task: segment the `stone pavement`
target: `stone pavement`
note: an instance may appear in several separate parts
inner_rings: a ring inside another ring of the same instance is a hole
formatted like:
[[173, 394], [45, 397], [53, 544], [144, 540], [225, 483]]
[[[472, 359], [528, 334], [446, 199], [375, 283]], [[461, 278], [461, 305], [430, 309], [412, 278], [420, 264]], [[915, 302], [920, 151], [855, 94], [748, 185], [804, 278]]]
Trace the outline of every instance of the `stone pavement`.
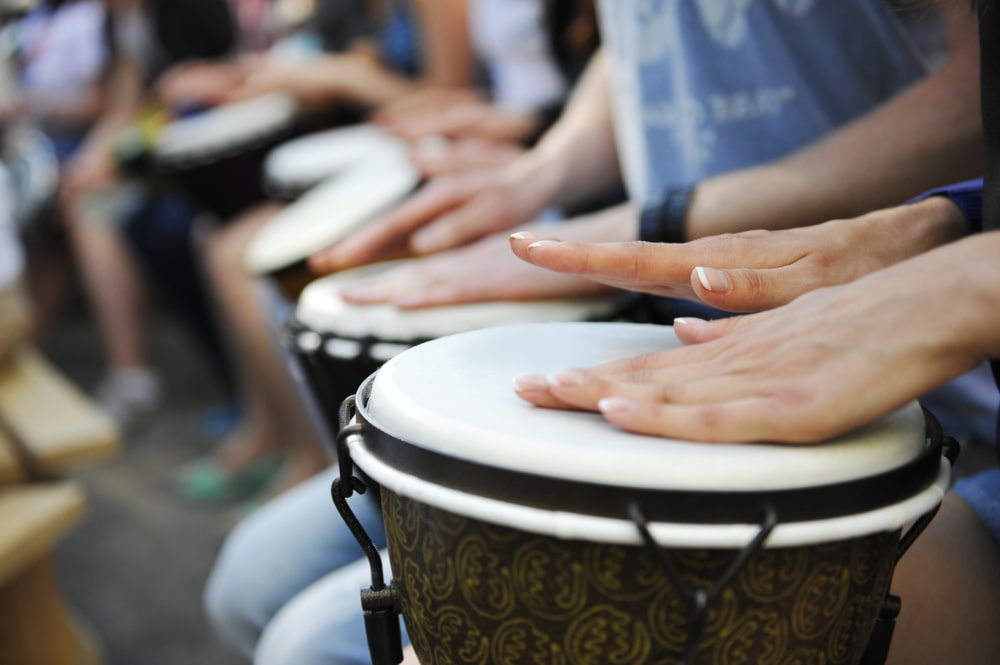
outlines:
[[[211, 450], [212, 441], [202, 426], [206, 412], [225, 403], [225, 394], [216, 378], [208, 373], [187, 330], [165, 314], [154, 311], [150, 327], [152, 359], [166, 382], [165, 408], [145, 422], [129, 428], [119, 457], [76, 473], [88, 493], [89, 516], [62, 543], [56, 553], [56, 571], [69, 605], [98, 636], [108, 665], [237, 665], [247, 661], [227, 650], [209, 630], [201, 605], [201, 588], [224, 536], [247, 508], [241, 505], [193, 505], [180, 499], [175, 490], [177, 474], [186, 463]], [[82, 387], [90, 389], [99, 377], [103, 357], [96, 334], [84, 309], [72, 305], [42, 344], [47, 356]]]

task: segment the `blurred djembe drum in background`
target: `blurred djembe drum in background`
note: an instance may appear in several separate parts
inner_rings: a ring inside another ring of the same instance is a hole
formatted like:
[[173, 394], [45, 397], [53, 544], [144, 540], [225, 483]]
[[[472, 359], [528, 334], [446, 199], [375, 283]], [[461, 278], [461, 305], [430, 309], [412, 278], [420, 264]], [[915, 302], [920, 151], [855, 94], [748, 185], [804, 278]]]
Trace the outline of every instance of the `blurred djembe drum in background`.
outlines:
[[333, 487], [334, 501], [347, 521], [353, 520], [345, 497], [370, 485], [380, 493], [394, 581], [386, 587], [371, 548], [373, 586], [361, 594], [375, 663], [396, 662], [399, 648], [391, 643], [393, 612], [400, 609], [421, 664], [480, 663], [779, 665], [801, 663], [839, 665], [880, 662], [887, 639], [869, 640], [890, 625], [898, 604], [887, 593], [896, 562], [936, 510], [948, 486], [950, 467], [942, 451], [957, 452], [915, 403], [846, 436], [813, 446], [707, 444], [634, 435], [608, 424], [597, 414], [534, 408], [515, 397], [509, 382], [516, 375], [592, 365], [678, 345], [670, 327], [611, 323], [564, 323], [502, 326], [442, 338], [408, 349], [382, 366], [344, 406], [338, 441], [342, 476]]
[[306, 261], [311, 255], [337, 242], [370, 221], [412, 192], [419, 182], [419, 174], [409, 161], [402, 144], [367, 154], [348, 168], [327, 178], [280, 211], [255, 235], [248, 248], [245, 260], [247, 268], [254, 275], [274, 277], [286, 297], [293, 301], [304, 286], [317, 277], [307, 269]]
[[306, 134], [282, 144], [269, 153], [264, 164], [264, 185], [268, 195], [275, 199], [289, 201], [294, 200], [319, 183], [343, 172], [370, 157], [386, 150], [399, 152], [405, 150], [404, 143], [373, 124], [357, 124], [344, 127]]
[[337, 430], [340, 405], [344, 398], [354, 394], [361, 382], [387, 361], [403, 351], [429, 340], [457, 333], [511, 323], [606, 320], [616, 316], [623, 306], [618, 299], [606, 297], [567, 299], [547, 299], [525, 302], [487, 302], [409, 310], [402, 310], [390, 304], [366, 305], [351, 304], [342, 299], [340, 292], [345, 285], [395, 267], [405, 267], [411, 260], [404, 260], [363, 267], [338, 273], [312, 282], [301, 294], [287, 328], [286, 344], [300, 359], [313, 394], [333, 431]]
[[152, 168], [167, 178], [220, 221], [228, 221], [253, 205], [266, 199], [263, 166], [268, 152], [300, 131], [300, 108], [292, 96], [282, 93], [272, 93], [246, 101], [223, 105], [166, 123], [157, 133], [151, 150]]

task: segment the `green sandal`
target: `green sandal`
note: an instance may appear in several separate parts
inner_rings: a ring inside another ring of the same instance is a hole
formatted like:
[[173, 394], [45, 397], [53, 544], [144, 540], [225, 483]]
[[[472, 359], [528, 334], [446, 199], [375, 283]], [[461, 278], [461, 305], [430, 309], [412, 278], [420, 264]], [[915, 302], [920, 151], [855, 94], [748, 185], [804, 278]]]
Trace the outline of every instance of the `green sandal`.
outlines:
[[179, 480], [179, 492], [186, 500], [197, 502], [213, 502], [234, 501], [247, 498], [256, 494], [265, 488], [276, 476], [284, 461], [284, 454], [273, 454], [234, 470], [225, 469], [218, 461], [211, 457], [198, 460], [182, 470]]

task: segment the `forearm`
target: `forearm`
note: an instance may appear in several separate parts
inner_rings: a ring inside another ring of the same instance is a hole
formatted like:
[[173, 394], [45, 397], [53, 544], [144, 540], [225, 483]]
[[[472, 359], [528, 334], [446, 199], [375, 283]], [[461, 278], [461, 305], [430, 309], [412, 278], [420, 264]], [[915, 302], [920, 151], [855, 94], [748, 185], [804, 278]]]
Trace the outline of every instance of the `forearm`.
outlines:
[[104, 155], [112, 150], [114, 143], [133, 120], [139, 108], [143, 92], [143, 74], [139, 67], [130, 61], [124, 61], [115, 65], [104, 96], [105, 107], [99, 119], [91, 129], [79, 151], [79, 155], [88, 156]]
[[612, 126], [607, 65], [603, 56], [598, 51], [572, 95], [564, 113], [533, 149], [513, 164], [509, 170], [510, 176], [543, 193], [548, 205], [563, 207], [578, 205], [597, 198], [614, 188], [621, 180]]
[[347, 101], [368, 108], [375, 108], [402, 98], [418, 89], [418, 83], [387, 69], [371, 56], [357, 54], [348, 54], [341, 56], [330, 56], [323, 59], [322, 72], [316, 73], [327, 81], [326, 94], [328, 103]]
[[956, 274], [954, 292], [942, 296], [942, 316], [954, 317], [962, 333], [951, 341], [976, 360], [1000, 358], [1000, 259], [1000, 231], [992, 231], [968, 238], [928, 254], [926, 264], [917, 265], [915, 259], [912, 274], [917, 275], [926, 270], [935, 275], [950, 270]]
[[981, 130], [979, 118], [978, 67], [974, 44], [957, 43], [947, 65], [877, 109], [810, 146], [770, 164], [709, 179], [700, 184], [688, 217], [688, 239], [757, 228], [776, 229], [811, 224], [837, 217], [851, 217], [871, 210], [898, 204], [932, 187], [973, 177], [981, 174]]

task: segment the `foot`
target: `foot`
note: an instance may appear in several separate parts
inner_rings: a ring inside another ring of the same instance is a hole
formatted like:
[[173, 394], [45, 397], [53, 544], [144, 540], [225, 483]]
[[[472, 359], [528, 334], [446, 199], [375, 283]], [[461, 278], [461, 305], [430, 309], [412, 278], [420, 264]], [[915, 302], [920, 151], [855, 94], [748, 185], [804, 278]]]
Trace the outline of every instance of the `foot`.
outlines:
[[145, 367], [114, 368], [101, 380], [95, 392], [96, 400], [110, 416], [122, 425], [127, 425], [152, 414], [160, 408], [163, 399], [161, 382], [153, 371]]

